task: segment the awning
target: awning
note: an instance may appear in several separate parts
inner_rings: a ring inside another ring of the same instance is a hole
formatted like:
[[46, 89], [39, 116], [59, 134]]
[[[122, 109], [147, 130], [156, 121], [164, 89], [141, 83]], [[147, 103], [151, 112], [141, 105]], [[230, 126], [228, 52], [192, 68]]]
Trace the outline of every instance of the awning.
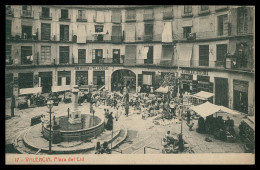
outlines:
[[189, 108], [194, 111], [204, 118], [218, 112], [224, 112], [230, 114], [236, 114], [234, 115], [240, 114], [240, 113], [228, 108], [224, 107], [225, 106], [220, 106], [213, 104], [209, 102], [205, 102], [205, 103], [195, 106]]
[[26, 88], [20, 89], [19, 94], [19, 95], [34, 94], [41, 93], [42, 91], [42, 87], [36, 87], [34, 88]]
[[52, 92], [56, 92], [67, 91], [71, 90], [71, 86], [70, 85], [67, 85], [63, 86], [52, 86]]
[[162, 34], [162, 42], [172, 42], [173, 41], [172, 36], [172, 29], [171, 22], [168, 22], [164, 23], [164, 28]]
[[203, 103], [203, 104], [191, 107], [189, 108], [194, 111], [202, 117], [205, 118], [208, 116], [209, 116], [219, 111], [220, 111], [220, 107], [209, 102], [207, 102]]
[[86, 43], [86, 29], [85, 25], [78, 25], [77, 34], [77, 43]]
[[156, 92], [163, 93], [167, 93], [169, 90], [169, 86], [163, 87], [162, 86], [160, 87], [159, 88], [154, 91]]
[[207, 92], [203, 91], [199, 91], [201, 92], [192, 95], [192, 97], [197, 98], [202, 100], [206, 100], [211, 97], [215, 95], [212, 93]]

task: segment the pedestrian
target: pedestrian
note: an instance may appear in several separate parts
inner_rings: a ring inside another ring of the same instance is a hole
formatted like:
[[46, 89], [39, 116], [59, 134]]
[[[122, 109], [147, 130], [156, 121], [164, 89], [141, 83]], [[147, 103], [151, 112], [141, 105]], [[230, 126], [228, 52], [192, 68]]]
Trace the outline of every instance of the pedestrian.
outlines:
[[98, 141], [95, 148], [95, 154], [100, 154], [101, 150], [101, 146], [99, 141]]
[[128, 118], [129, 110], [129, 103], [127, 102], [125, 106], [125, 113]]
[[187, 111], [187, 122], [189, 125], [190, 121], [191, 115], [189, 108]]
[[118, 111], [119, 113], [119, 107], [117, 105], [116, 109], [116, 113], [115, 118], [117, 122], [119, 117]]

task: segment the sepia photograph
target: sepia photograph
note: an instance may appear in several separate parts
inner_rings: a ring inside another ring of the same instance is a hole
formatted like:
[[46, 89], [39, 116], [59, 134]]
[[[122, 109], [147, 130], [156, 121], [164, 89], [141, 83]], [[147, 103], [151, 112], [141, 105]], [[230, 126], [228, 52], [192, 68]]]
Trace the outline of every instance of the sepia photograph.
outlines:
[[91, 5], [71, 5], [5, 5], [5, 152], [6, 164], [205, 164], [255, 164], [255, 6], [247, 5]]

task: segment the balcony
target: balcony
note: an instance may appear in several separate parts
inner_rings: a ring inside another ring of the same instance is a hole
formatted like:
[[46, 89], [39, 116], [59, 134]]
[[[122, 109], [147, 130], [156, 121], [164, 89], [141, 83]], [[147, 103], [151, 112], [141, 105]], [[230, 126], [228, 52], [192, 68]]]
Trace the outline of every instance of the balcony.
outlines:
[[31, 10], [22, 10], [21, 13], [21, 17], [24, 18], [31, 18], [32, 20], [33, 16], [33, 11]]
[[111, 36], [111, 39], [112, 43], [121, 43], [122, 41], [122, 36]]
[[143, 14], [143, 20], [146, 21], [150, 21], [154, 20], [153, 13], [151, 14]]
[[87, 17], [79, 16], [77, 16], [77, 20], [75, 21], [80, 22], [88, 22]]
[[48, 14], [40, 12], [39, 16], [40, 14], [40, 19], [45, 20], [52, 20], [52, 14], [50, 14], [46, 13]]
[[127, 19], [124, 21], [129, 22], [136, 22], [136, 16], [134, 15], [135, 16], [127, 15], [126, 16], [125, 18]]
[[193, 13], [191, 12], [187, 13], [183, 13], [182, 16], [184, 18], [193, 17]]
[[14, 10], [10, 8], [9, 8], [5, 10], [5, 15], [10, 17], [14, 17]]
[[7, 59], [6, 60], [6, 65], [13, 65], [13, 59], [9, 58]]
[[200, 15], [203, 16], [201, 15], [206, 15], [210, 14], [210, 10], [208, 9], [206, 10], [201, 11], [200, 9], [199, 14]]
[[173, 11], [166, 11], [168, 12], [163, 12], [163, 20], [168, 20], [173, 19]]
[[217, 5], [219, 6], [215, 6], [215, 11], [218, 12], [223, 11], [228, 9], [228, 6], [226, 5]]
[[137, 41], [135, 42], [142, 42], [153, 41], [153, 35], [152, 34], [150, 35], [143, 35], [137, 36], [135, 40]]
[[63, 17], [59, 18], [59, 21], [68, 22], [72, 21], [71, 20], [71, 19], [67, 17], [67, 18], [64, 17], [62, 18]]

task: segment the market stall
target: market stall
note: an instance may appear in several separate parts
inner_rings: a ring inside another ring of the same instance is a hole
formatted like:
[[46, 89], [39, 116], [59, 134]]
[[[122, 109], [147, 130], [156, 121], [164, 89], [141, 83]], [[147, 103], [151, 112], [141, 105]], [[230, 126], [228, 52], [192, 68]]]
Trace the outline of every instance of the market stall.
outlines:
[[[45, 104], [44, 101], [45, 101], [43, 96], [38, 96], [38, 94], [41, 94], [42, 92], [42, 87], [37, 87], [33, 88], [24, 88], [19, 90], [18, 104], [18, 108], [21, 109], [27, 108], [35, 105], [40, 106]], [[36, 96], [37, 95], [37, 98]]]
[[255, 147], [255, 120], [254, 116], [248, 116], [247, 119], [243, 119], [240, 124], [239, 127], [239, 134], [240, 138], [243, 142], [244, 144], [245, 152], [250, 153], [254, 153]]
[[[219, 106], [211, 103], [210, 102], [206, 102], [204, 103], [196, 106], [190, 107], [190, 109], [197, 113], [200, 117], [198, 120], [198, 125], [197, 132], [200, 133], [206, 133], [211, 134], [215, 137], [213, 138], [219, 139], [224, 141], [233, 142], [235, 133], [234, 128], [234, 120], [231, 120], [228, 115], [228, 119], [223, 121], [222, 116], [217, 116], [218, 112], [219, 113], [234, 114], [239, 114], [241, 113], [232, 110], [223, 106]], [[213, 118], [214, 113], [216, 116], [214, 117]]]
[[192, 103], [195, 105], [199, 105], [208, 101], [212, 103], [213, 99], [214, 93], [207, 92], [203, 91], [201, 91], [195, 94], [191, 95], [192, 99]]
[[[52, 86], [52, 92], [55, 93], [53, 92], [60, 94], [64, 94], [64, 97], [63, 102], [66, 103], [71, 103], [71, 96], [70, 92], [67, 91], [71, 91], [71, 87], [70, 85], [66, 85], [64, 86]], [[59, 98], [60, 102], [62, 99], [60, 96]]]

